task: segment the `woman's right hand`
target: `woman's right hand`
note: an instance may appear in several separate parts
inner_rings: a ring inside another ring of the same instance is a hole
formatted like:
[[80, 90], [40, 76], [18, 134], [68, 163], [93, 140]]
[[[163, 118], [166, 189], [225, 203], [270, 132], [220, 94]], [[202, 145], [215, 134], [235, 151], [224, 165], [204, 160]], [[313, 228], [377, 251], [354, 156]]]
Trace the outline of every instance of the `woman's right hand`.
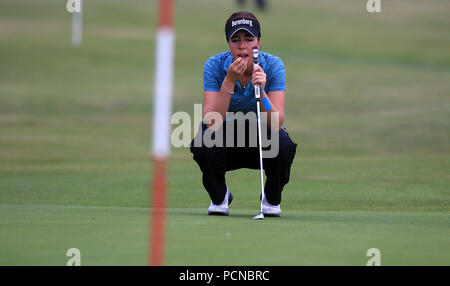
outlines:
[[235, 82], [241, 79], [241, 78], [247, 69], [247, 62], [248, 60], [241, 57], [238, 57], [229, 67], [228, 71], [227, 72], [227, 77], [228, 77], [234, 82]]

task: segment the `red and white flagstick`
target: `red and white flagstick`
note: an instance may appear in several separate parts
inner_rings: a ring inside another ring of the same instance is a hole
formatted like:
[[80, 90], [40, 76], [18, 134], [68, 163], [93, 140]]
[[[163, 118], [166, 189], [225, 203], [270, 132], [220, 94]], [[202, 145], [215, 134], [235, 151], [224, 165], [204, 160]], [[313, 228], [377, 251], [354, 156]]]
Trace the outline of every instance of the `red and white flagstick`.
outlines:
[[167, 163], [170, 152], [170, 122], [172, 99], [173, 67], [174, 43], [174, 34], [172, 26], [173, 4], [173, 0], [160, 0], [159, 5], [159, 24], [156, 41], [156, 60], [154, 90], [153, 151], [153, 189], [152, 193], [153, 203], [151, 218], [150, 265], [156, 266], [163, 265], [164, 261], [164, 241], [166, 208], [167, 180]]

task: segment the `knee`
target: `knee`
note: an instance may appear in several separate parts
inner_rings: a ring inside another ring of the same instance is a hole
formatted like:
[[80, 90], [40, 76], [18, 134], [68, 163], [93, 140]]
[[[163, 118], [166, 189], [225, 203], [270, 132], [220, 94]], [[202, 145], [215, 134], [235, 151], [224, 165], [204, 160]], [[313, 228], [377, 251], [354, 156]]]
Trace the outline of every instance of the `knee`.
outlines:
[[209, 148], [205, 146], [202, 144], [198, 146], [194, 145], [194, 139], [191, 143], [190, 150], [193, 155], [194, 160], [198, 162], [199, 163], [204, 160], [211, 156], [213, 151], [212, 148]]
[[207, 147], [204, 145], [196, 146], [192, 143], [191, 142], [190, 150], [193, 155], [193, 158], [197, 163], [202, 171], [203, 171], [207, 170], [211, 168], [213, 164], [217, 164], [223, 161], [224, 159], [223, 148], [211, 147]]
[[200, 129], [192, 140], [190, 144], [190, 150], [193, 155], [195, 161], [196, 160], [197, 162], [197, 159], [207, 156], [208, 148], [205, 147], [202, 141], [202, 137], [205, 129], [203, 125], [202, 124], [201, 129]]
[[292, 163], [294, 159], [296, 154], [297, 144], [292, 141], [288, 134], [284, 130], [280, 130], [279, 147], [279, 153], [278, 158], [283, 161], [283, 163], [287, 164], [290, 166]]
[[291, 166], [295, 157], [296, 153], [297, 144], [292, 141], [288, 135], [284, 130], [280, 130], [280, 133], [283, 133], [283, 135], [280, 135], [280, 146], [279, 155], [277, 158], [277, 164], [280, 169], [280, 176], [281, 184], [284, 185], [288, 183], [290, 178], [290, 174]]

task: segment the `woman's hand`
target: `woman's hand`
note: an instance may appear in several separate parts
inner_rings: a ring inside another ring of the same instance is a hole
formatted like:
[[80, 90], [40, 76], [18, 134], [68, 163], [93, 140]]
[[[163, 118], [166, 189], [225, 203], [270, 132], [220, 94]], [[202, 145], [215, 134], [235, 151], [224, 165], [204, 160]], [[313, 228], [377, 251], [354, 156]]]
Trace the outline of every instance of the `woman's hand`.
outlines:
[[252, 81], [252, 85], [259, 84], [261, 92], [264, 90], [266, 82], [266, 75], [263, 70], [260, 66], [256, 66], [258, 67], [254, 68], [251, 81]]
[[227, 72], [227, 77], [229, 77], [234, 83], [241, 79], [241, 78], [247, 69], [247, 64], [248, 60], [244, 58], [240, 57], [238, 57], [229, 67], [228, 71]]

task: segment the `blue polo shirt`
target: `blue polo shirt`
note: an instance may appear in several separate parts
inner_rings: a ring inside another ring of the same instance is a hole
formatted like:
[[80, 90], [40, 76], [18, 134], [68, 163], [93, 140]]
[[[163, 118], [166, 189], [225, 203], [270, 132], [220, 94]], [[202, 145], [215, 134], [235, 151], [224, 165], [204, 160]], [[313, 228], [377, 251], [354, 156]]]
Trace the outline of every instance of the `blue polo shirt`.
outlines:
[[[219, 92], [227, 71], [233, 60], [230, 50], [211, 57], [207, 60], [204, 66], [204, 91], [212, 91]], [[264, 89], [266, 93], [273, 91], [285, 91], [285, 70], [284, 65], [281, 59], [271, 54], [259, 51], [259, 63], [266, 75], [266, 84]], [[256, 112], [256, 102], [254, 93], [254, 89], [250, 80], [244, 90], [240, 85], [240, 81], [237, 81], [234, 87], [234, 92], [231, 98], [228, 112], [236, 112], [241, 111], [244, 113], [251, 111]]]

